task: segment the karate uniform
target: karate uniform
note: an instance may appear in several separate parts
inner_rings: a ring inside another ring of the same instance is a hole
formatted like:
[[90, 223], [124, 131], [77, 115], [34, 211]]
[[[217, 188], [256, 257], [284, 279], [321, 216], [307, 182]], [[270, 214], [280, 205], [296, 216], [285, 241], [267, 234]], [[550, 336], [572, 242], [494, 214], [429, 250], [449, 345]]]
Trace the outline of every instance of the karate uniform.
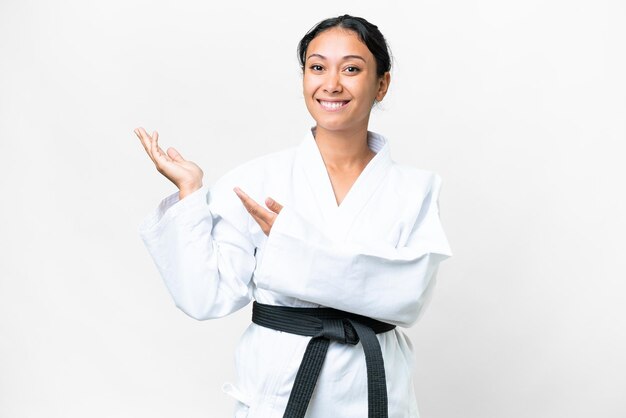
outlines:
[[[245, 306], [253, 300], [265, 304], [298, 307], [330, 307], [366, 316], [401, 327], [410, 327], [416, 322], [430, 298], [440, 261], [453, 255], [439, 219], [438, 206], [441, 178], [437, 174], [392, 161], [387, 138], [368, 131], [368, 145], [376, 154], [363, 170], [341, 203], [337, 205], [330, 180], [314, 136], [316, 128], [311, 128], [298, 145], [251, 160], [229, 171], [211, 186], [206, 185], [179, 201], [178, 191], [166, 197], [148, 214], [139, 227], [140, 234], [177, 307], [193, 318], [201, 320], [223, 317]], [[223, 390], [236, 399], [235, 418], [282, 418], [295, 377], [310, 337], [281, 332], [251, 323], [241, 337], [235, 354], [236, 380], [223, 386]], [[366, 366], [361, 345], [346, 345], [331, 341], [322, 369], [306, 413], [307, 418], [365, 418], [368, 406]], [[413, 346], [406, 334], [396, 328], [377, 335], [383, 355], [387, 386], [389, 418], [419, 417], [412, 381]], [[262, 206], [268, 195], [283, 205], [267, 237], [233, 190], [236, 185]]]

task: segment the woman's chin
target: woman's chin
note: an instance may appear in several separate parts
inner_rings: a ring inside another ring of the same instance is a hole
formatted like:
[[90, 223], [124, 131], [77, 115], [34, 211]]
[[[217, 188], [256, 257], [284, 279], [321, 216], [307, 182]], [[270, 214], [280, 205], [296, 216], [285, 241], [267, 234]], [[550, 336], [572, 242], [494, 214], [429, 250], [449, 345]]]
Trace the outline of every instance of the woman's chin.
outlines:
[[[317, 128], [327, 131], [343, 132], [355, 130], [359, 130], [362, 128], [363, 122], [359, 123], [357, 121], [335, 120], [330, 120], [327, 118], [319, 118], [315, 119]], [[367, 119], [364, 123], [366, 130], [367, 128]]]

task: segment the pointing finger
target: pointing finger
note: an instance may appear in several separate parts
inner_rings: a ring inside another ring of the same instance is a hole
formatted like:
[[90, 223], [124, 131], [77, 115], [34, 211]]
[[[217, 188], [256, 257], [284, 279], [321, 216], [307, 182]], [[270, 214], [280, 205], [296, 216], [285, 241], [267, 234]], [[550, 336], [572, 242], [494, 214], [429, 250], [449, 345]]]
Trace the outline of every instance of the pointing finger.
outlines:
[[256, 219], [254, 220], [260, 221], [268, 225], [270, 224], [271, 217], [269, 212], [261, 206], [238, 187], [236, 187], [233, 189], [242, 202], [247, 211]]

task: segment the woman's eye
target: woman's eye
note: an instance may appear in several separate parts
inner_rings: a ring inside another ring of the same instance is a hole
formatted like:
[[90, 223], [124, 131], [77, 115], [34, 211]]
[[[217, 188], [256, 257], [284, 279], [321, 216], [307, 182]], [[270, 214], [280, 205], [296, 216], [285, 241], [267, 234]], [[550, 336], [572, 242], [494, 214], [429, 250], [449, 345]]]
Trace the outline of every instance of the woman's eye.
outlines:
[[361, 71], [360, 70], [358, 67], [350, 66], [348, 67], [346, 67], [346, 71], [349, 73], [355, 74]]
[[320, 71], [322, 70], [322, 66], [318, 65], [311, 65], [309, 68], [314, 71]]

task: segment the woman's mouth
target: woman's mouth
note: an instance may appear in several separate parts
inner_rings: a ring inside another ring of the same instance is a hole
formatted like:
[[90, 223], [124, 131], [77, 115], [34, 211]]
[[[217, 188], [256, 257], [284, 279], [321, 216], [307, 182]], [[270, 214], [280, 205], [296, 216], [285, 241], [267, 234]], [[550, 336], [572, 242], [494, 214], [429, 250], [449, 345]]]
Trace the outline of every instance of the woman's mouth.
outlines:
[[343, 101], [328, 101], [317, 99], [318, 102], [324, 110], [331, 111], [331, 112], [338, 111], [346, 107], [346, 106], [349, 102], [349, 100]]

